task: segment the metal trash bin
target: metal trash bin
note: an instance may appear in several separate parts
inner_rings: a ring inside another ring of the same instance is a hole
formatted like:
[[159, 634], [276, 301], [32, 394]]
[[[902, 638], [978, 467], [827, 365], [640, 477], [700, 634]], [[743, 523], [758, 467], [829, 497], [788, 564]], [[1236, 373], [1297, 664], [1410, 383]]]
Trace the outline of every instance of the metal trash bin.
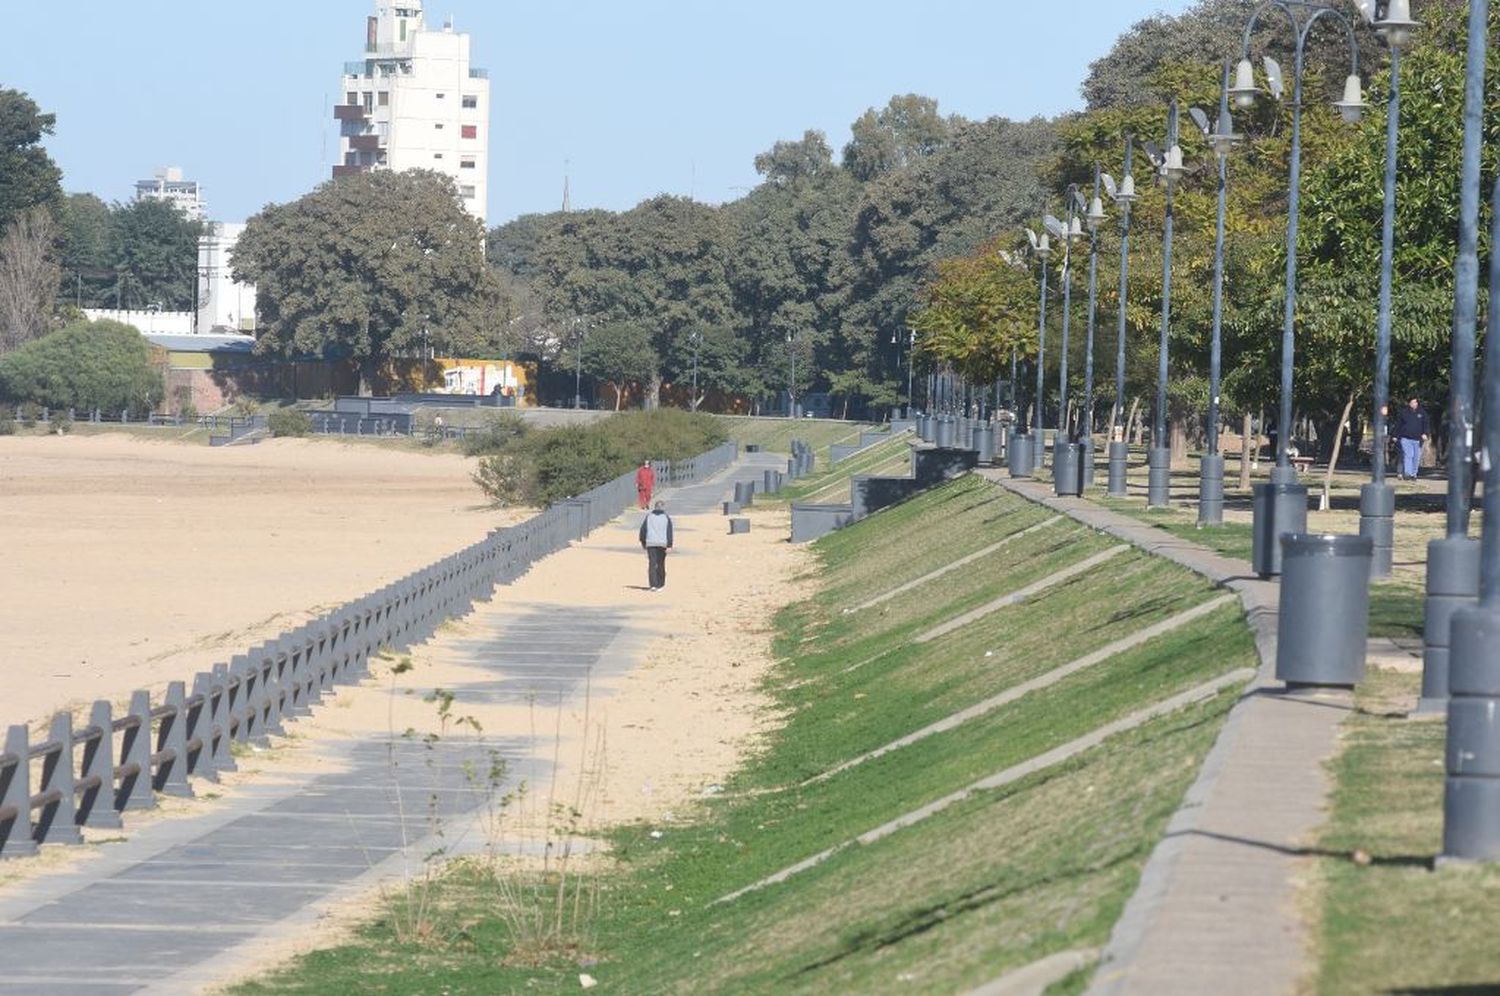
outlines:
[[1007, 466], [1010, 477], [1015, 478], [1031, 478], [1032, 469], [1030, 463], [1032, 452], [1031, 437], [1027, 434], [1015, 434], [1010, 437], [1007, 453]]
[[1282, 573], [1282, 551], [1278, 537], [1288, 533], [1303, 534], [1306, 530], [1307, 506], [1307, 488], [1301, 484], [1269, 482], [1253, 485], [1252, 570], [1261, 577], [1270, 577]]
[[922, 413], [917, 420], [917, 426], [918, 436], [921, 441], [929, 443], [934, 442], [935, 436], [935, 425], [933, 415], [926, 413]]
[[1368, 634], [1370, 570], [1373, 556], [1373, 543], [1369, 536], [1287, 533], [1280, 536], [1282, 554], [1277, 643], [1276, 677], [1290, 686], [1322, 686], [1353, 687], [1364, 675]]
[[935, 429], [935, 441], [937, 446], [944, 449], [951, 448], [955, 445], [955, 421], [950, 417], [945, 416], [938, 418]]
[[1077, 443], [1061, 442], [1054, 448], [1053, 456], [1054, 491], [1057, 496], [1075, 496], [1079, 494], [1081, 485], [1080, 447]]
[[977, 460], [980, 465], [990, 465], [994, 463], [995, 457], [995, 433], [990, 426], [986, 425], [975, 426], [973, 432], [974, 446], [978, 454]]

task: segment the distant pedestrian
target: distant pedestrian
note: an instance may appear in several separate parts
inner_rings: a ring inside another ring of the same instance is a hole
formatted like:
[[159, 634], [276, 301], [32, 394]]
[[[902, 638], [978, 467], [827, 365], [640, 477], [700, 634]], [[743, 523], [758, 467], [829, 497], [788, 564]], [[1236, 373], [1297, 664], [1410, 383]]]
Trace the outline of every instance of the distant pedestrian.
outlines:
[[649, 507], [654, 489], [655, 479], [654, 471], [651, 466], [649, 461], [643, 461], [641, 467], [637, 470], [635, 479], [638, 496], [639, 507], [644, 510]]
[[1423, 444], [1430, 436], [1430, 425], [1427, 414], [1423, 411], [1417, 398], [1413, 397], [1409, 401], [1408, 406], [1397, 415], [1395, 420], [1394, 433], [1401, 449], [1402, 461], [1401, 471], [1397, 477], [1410, 480], [1417, 478], [1420, 464], [1420, 457]]
[[674, 539], [672, 519], [664, 510], [662, 501], [657, 501], [653, 510], [644, 517], [639, 530], [639, 542], [648, 554], [648, 584], [651, 591], [658, 591], [664, 588], [666, 576], [665, 565], [667, 553], [673, 546]]

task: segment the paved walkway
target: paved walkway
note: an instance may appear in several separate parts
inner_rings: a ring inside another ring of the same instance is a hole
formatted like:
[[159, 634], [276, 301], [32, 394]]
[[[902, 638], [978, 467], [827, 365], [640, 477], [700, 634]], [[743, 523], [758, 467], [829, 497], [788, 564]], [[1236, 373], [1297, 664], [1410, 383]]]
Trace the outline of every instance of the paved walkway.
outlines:
[[1305, 931], [1297, 908], [1296, 881], [1308, 869], [1310, 836], [1323, 819], [1328, 783], [1322, 765], [1335, 751], [1338, 725], [1351, 707], [1347, 694], [1284, 694], [1274, 679], [1278, 585], [1252, 576], [1248, 565], [1081, 499], [1054, 497], [1048, 484], [1010, 479], [1004, 471], [986, 470], [980, 474], [1014, 492], [1188, 568], [1240, 594], [1262, 663], [1249, 692], [1232, 710], [1219, 737], [1143, 871], [1141, 881], [1114, 930], [1090, 990], [1093, 994], [1281, 994], [1293, 992], [1308, 966]]
[[[483, 842], [473, 819], [491, 787], [474, 783], [474, 770], [487, 771], [491, 750], [508, 760], [508, 779], [536, 781], [543, 772], [528, 736], [488, 736], [485, 742], [425, 743], [397, 738], [329, 744], [339, 771], [289, 783], [251, 782], [243, 792], [196, 815], [164, 819], [88, 856], [77, 871], [49, 874], [0, 892], [0, 992], [66, 996], [197, 992], [237, 965], [252, 965], [266, 941], [297, 936], [330, 906], [395, 879], [440, 844], [451, 853], [477, 849]], [[493, 678], [454, 689], [460, 701], [554, 701], [572, 696], [585, 682], [633, 667], [645, 634], [622, 609], [534, 606], [529, 611], [485, 614], [476, 635], [453, 644]], [[671, 509], [684, 515], [712, 511], [739, 480], [760, 480], [763, 468], [784, 466], [783, 457], [753, 454], [704, 484], [664, 492]], [[634, 549], [637, 515], [630, 513], [602, 528]], [[444, 837], [433, 835], [440, 820]]]

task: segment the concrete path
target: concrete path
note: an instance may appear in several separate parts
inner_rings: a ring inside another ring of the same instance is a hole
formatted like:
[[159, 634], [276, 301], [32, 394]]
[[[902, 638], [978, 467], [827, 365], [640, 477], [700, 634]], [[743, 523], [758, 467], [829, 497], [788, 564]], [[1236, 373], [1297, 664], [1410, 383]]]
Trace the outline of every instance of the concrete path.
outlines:
[[[134, 993], [191, 993], [233, 974], [234, 966], [252, 966], [265, 943], [296, 936], [330, 906], [402, 877], [436, 848], [459, 854], [483, 846], [475, 817], [492, 792], [473, 772], [487, 770], [492, 750], [508, 761], [507, 783], [545, 776], [528, 736], [489, 735], [480, 743], [471, 738], [431, 744], [396, 737], [329, 745], [337, 772], [284, 783], [256, 782], [198, 815], [163, 819], [87, 856], [77, 870], [45, 875], [0, 892], [0, 992], [68, 996]], [[567, 701], [587, 681], [632, 667], [644, 634], [631, 616], [619, 609], [537, 605], [528, 611], [487, 614], [478, 634], [454, 645], [493, 678], [454, 689], [460, 701]], [[687, 514], [714, 510], [737, 480], [759, 480], [764, 467], [785, 466], [781, 457], [749, 457], [706, 483], [662, 493], [671, 510]], [[629, 513], [605, 527], [633, 546], [638, 515]]]
[[1251, 690], [1231, 712], [1218, 739], [1145, 868], [1140, 883], [1113, 932], [1090, 990], [1093, 994], [1281, 994], [1294, 992], [1309, 966], [1305, 928], [1298, 913], [1296, 882], [1308, 870], [1310, 837], [1322, 821], [1329, 786], [1323, 765], [1335, 752], [1338, 725], [1352, 707], [1344, 694], [1286, 694], [1274, 679], [1278, 585], [1252, 576], [1248, 565], [1081, 499], [1054, 497], [1048, 485], [1010, 478], [1004, 471], [986, 470], [981, 475], [1016, 493], [1182, 565], [1239, 594], [1255, 639], [1262, 665]]

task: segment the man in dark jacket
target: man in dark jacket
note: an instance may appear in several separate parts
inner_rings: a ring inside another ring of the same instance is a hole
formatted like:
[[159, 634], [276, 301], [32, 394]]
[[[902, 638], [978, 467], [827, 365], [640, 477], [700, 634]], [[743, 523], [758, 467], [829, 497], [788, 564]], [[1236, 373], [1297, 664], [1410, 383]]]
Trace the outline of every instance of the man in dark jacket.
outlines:
[[661, 501], [657, 501], [654, 508], [642, 521], [639, 532], [639, 542], [648, 554], [648, 584], [651, 591], [658, 591], [665, 587], [665, 563], [667, 552], [673, 545], [673, 524], [670, 516], [665, 512]]
[[1430, 426], [1427, 414], [1422, 410], [1418, 399], [1414, 397], [1409, 400], [1408, 407], [1401, 411], [1395, 419], [1394, 434], [1400, 446], [1402, 457], [1402, 465], [1399, 477], [1403, 479], [1415, 479], [1418, 474], [1422, 444], [1430, 437]]

